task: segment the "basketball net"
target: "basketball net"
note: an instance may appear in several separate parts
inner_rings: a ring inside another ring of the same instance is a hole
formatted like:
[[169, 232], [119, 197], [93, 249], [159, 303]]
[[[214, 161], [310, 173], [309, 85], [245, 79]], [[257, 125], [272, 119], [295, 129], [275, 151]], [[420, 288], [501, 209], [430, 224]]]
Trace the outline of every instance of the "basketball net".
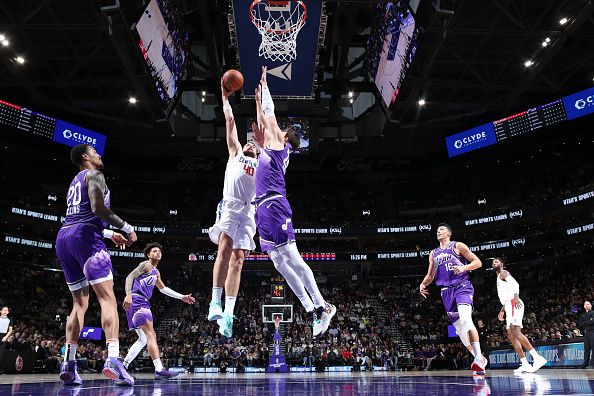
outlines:
[[279, 329], [281, 320], [280, 316], [276, 316], [274, 319], [275, 329]]
[[289, 62], [297, 58], [297, 36], [307, 20], [307, 9], [305, 5], [302, 1], [296, 1], [297, 5], [291, 11], [291, 1], [254, 0], [250, 8], [250, 17], [262, 38], [259, 48], [259, 56], [274, 61]]

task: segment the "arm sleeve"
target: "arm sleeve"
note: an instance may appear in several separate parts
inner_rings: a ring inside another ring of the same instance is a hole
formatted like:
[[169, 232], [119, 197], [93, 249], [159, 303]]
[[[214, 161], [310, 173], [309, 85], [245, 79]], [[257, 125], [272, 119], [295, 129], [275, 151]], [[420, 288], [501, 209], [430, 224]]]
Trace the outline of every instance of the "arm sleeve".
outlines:
[[168, 287], [163, 287], [165, 288], [160, 289], [159, 288], [160, 292], [170, 297], [178, 299], [182, 299], [183, 295], [173, 290]]

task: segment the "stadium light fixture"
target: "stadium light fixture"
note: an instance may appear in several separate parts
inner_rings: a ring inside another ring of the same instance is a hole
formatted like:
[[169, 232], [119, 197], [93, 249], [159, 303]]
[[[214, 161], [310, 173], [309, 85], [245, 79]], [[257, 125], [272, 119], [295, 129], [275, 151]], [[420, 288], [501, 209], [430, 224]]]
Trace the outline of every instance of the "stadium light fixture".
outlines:
[[135, 104], [137, 103], [137, 99], [134, 97], [130, 97], [129, 99], [129, 103], [131, 104]]
[[424, 106], [426, 103], [427, 102], [423, 99], [419, 99], [418, 104], [420, 106]]
[[546, 47], [548, 44], [548, 43], [546, 40], [541, 43], [542, 47]]
[[6, 38], [3, 34], [0, 34], [0, 41], [4, 41]]
[[17, 56], [15, 59], [17, 63], [18, 62], [19, 64], [23, 64], [25, 63], [25, 59], [21, 56]]
[[2, 41], [2, 45], [5, 47], [8, 47], [10, 43], [9, 42], [8, 40], [4, 38]]
[[205, 97], [202, 97], [201, 102], [204, 103], [205, 101]]
[[350, 98], [354, 97], [353, 96], [353, 92], [351, 91], [349, 91], [348, 96]]
[[206, 91], [202, 91], [202, 96], [204, 97], [206, 95]]
[[526, 60], [528, 61], [525, 61], [524, 65], [526, 68], [530, 67], [535, 63], [531, 60]]
[[350, 104], [353, 104], [354, 101], [351, 97], [349, 100]]
[[568, 18], [564, 17], [563, 18], [559, 20], [559, 24], [562, 25], [564, 25], [569, 21]]

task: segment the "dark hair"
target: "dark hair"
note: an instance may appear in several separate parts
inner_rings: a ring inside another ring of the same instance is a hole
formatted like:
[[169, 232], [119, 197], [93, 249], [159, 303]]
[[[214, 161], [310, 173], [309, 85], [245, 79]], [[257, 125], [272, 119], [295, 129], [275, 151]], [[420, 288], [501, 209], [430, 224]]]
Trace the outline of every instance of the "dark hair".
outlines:
[[146, 245], [143, 251], [145, 256], [146, 257], [148, 258], [150, 251], [154, 248], [159, 248], [160, 251], [162, 251], [162, 245], [156, 242], [151, 242]]
[[298, 131], [291, 127], [288, 127], [285, 132], [287, 133], [287, 139], [288, 143], [292, 146], [293, 150], [297, 150], [300, 146], [301, 139], [300, 138]]
[[70, 158], [72, 163], [77, 166], [80, 166], [82, 162], [82, 155], [84, 154], [88, 154], [87, 149], [93, 146], [91, 146], [87, 144], [80, 144], [73, 147], [70, 152]]
[[501, 262], [503, 266], [504, 264], [505, 266], [505, 262], [504, 258], [500, 257], [495, 257], [494, 256], [493, 261], [497, 260]]
[[437, 226], [437, 228], [441, 227], [445, 227], [451, 234], [452, 232], [452, 228], [449, 224], [445, 223], [439, 223]]

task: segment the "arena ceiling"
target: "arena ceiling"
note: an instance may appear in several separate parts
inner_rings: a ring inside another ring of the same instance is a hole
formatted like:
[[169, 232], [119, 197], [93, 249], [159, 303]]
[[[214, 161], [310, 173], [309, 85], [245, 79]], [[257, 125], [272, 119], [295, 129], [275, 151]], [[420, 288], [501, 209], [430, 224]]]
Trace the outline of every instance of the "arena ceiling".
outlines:
[[[395, 105], [382, 115], [386, 121], [360, 135], [359, 145], [364, 144], [368, 152], [381, 152], [389, 138], [392, 153], [398, 156], [423, 156], [443, 150], [443, 137], [501, 116], [537, 105], [592, 85], [594, 76], [594, 6], [591, 1], [579, 0], [549, 1], [533, 0], [520, 1], [422, 0], [416, 14], [421, 29], [417, 54]], [[110, 139], [125, 140], [138, 138], [158, 142], [170, 135], [171, 130], [143, 63], [130, 28], [141, 12], [144, 1], [88, 0], [25, 0], [0, 3], [0, 32], [10, 40], [9, 46], [0, 48], [0, 98], [107, 133]], [[319, 87], [311, 107], [322, 122], [341, 123], [343, 102], [349, 90], [374, 93], [375, 87], [368, 79], [362, 54], [366, 46], [375, 0], [326, 1], [328, 23], [325, 44], [320, 50]], [[235, 49], [231, 46], [227, 17], [230, 5], [228, 0], [181, 0], [185, 21], [195, 52], [190, 72], [193, 81], [185, 86], [187, 90], [209, 92], [207, 99], [216, 105], [219, 75], [235, 63]], [[130, 95], [139, 98], [135, 107], [128, 102]], [[24, 65], [14, 61], [17, 56], [25, 57]], [[569, 19], [563, 26], [559, 22], [563, 16]], [[426, 102], [422, 108], [417, 103], [422, 97]], [[529, 68], [523, 64], [528, 60], [535, 62]], [[545, 48], [541, 43], [547, 38], [551, 39]]]

